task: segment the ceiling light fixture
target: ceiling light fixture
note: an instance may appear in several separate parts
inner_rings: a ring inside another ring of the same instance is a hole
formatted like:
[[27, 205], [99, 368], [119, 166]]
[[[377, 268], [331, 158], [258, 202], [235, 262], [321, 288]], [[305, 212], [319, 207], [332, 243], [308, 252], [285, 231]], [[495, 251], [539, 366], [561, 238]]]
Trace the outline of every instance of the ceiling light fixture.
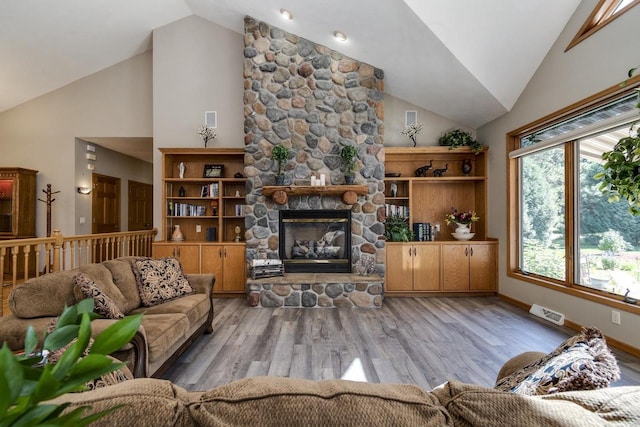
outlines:
[[282, 8], [280, 10], [281, 15], [287, 20], [291, 20], [293, 19], [293, 15], [289, 10]]
[[335, 30], [333, 33], [334, 38], [341, 42], [345, 42], [347, 39], [347, 35], [343, 32]]

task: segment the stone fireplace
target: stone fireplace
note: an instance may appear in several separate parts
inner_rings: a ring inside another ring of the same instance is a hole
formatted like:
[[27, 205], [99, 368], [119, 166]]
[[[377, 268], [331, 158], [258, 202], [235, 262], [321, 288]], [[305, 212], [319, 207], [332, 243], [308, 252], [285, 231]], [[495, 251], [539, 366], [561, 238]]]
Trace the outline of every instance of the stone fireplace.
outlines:
[[[248, 260], [263, 256], [287, 261], [284, 278], [250, 280], [247, 284], [250, 305], [273, 306], [380, 306], [382, 301], [384, 274], [384, 218], [383, 71], [260, 21], [247, 17], [245, 21], [244, 78], [245, 175], [247, 179], [245, 230]], [[279, 164], [272, 159], [272, 149], [278, 144], [290, 149], [285, 168], [285, 186], [309, 186], [311, 176], [326, 175], [328, 186], [339, 186], [345, 183], [343, 163], [340, 154], [342, 146], [355, 146], [357, 153], [355, 184], [367, 187], [367, 193], [348, 205], [338, 196], [318, 192], [292, 196], [281, 206], [262, 193], [263, 186], [274, 186]], [[295, 239], [293, 243], [286, 243], [287, 235], [282, 236], [282, 212], [347, 211], [350, 217], [348, 236], [338, 236], [330, 243], [331, 234]], [[364, 278], [350, 273], [362, 262], [373, 265], [373, 275]], [[339, 242], [350, 247], [339, 254], [340, 262], [330, 262]], [[341, 265], [340, 271], [327, 271], [319, 267], [323, 264]], [[310, 263], [303, 258], [311, 252], [318, 256]], [[303, 241], [296, 250], [297, 258], [292, 255], [296, 239]], [[296, 273], [297, 264], [306, 264], [304, 272]]]

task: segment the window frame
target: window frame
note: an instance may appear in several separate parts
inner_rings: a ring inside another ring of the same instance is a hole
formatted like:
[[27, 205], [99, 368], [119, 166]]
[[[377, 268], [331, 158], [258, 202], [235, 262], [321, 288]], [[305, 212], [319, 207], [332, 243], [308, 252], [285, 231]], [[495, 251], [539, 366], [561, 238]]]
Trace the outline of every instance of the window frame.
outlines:
[[563, 147], [565, 158], [565, 280], [559, 280], [521, 271], [520, 252], [520, 223], [521, 213], [520, 183], [521, 179], [520, 158], [513, 158], [508, 154], [520, 147], [521, 138], [577, 116], [598, 107], [624, 95], [640, 89], [640, 74], [628, 80], [624, 86], [616, 85], [510, 132], [506, 134], [507, 154], [507, 276], [529, 283], [548, 288], [637, 314], [640, 314], [640, 306], [623, 303], [623, 297], [584, 286], [576, 283], [577, 266], [574, 257], [576, 250], [574, 240], [577, 235], [577, 220], [574, 215], [579, 196], [578, 177], [579, 172], [576, 168], [576, 142], [580, 137], [570, 139], [557, 145]]
[[618, 6], [622, 0], [600, 0], [585, 22], [564, 51], [566, 52], [598, 31], [625, 13], [636, 5], [640, 4], [640, 0], [634, 0], [616, 13], [614, 13]]

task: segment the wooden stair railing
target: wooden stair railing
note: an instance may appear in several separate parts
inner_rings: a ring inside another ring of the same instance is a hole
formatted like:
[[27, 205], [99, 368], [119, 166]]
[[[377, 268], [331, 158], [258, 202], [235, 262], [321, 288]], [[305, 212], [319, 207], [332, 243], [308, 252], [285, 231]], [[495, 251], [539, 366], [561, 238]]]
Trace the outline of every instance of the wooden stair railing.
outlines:
[[0, 240], [0, 317], [8, 313], [7, 303], [10, 290], [17, 284], [22, 283], [30, 278], [53, 272], [74, 269], [90, 263], [99, 262], [124, 256], [151, 256], [153, 241], [157, 233], [157, 229], [148, 230], [71, 236], [63, 236], [59, 230], [54, 230], [51, 237], [43, 238]]

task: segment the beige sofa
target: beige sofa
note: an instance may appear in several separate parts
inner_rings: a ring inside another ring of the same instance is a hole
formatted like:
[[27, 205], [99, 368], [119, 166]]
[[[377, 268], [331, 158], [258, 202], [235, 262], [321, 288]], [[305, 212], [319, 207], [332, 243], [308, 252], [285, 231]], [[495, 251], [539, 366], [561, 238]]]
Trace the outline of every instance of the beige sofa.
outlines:
[[[257, 377], [240, 380], [208, 391], [189, 392], [167, 381], [152, 379], [137, 379], [83, 393], [62, 396], [54, 402], [72, 402], [70, 409], [89, 404], [92, 412], [107, 409], [119, 404], [124, 405], [120, 409], [97, 421], [96, 426], [180, 426], [364, 426], [548, 426], [640, 426], [640, 386], [607, 388], [596, 390], [566, 392], [541, 396], [528, 396], [452, 381], [433, 391], [428, 391], [413, 385], [363, 383], [340, 380], [318, 381], [272, 377]], [[525, 354], [509, 361], [499, 375], [505, 375], [535, 359], [541, 354]]]
[[[213, 307], [211, 298], [215, 279], [213, 275], [186, 275], [194, 293], [150, 307], [142, 307], [130, 258], [119, 258], [101, 263], [87, 265], [74, 270], [51, 273], [30, 280], [14, 288], [8, 300], [12, 315], [0, 318], [0, 342], [6, 341], [13, 351], [23, 350], [25, 332], [28, 325], [32, 325], [42, 335], [51, 321], [62, 312], [65, 305], [70, 306], [77, 302], [74, 293], [74, 276], [79, 272], [83, 272], [109, 290], [110, 296], [123, 314], [144, 313], [141, 327], [132, 341], [113, 356], [127, 363], [135, 377], [159, 377], [200, 334], [212, 332]], [[92, 322], [92, 329], [95, 336], [115, 320], [97, 319]]]

